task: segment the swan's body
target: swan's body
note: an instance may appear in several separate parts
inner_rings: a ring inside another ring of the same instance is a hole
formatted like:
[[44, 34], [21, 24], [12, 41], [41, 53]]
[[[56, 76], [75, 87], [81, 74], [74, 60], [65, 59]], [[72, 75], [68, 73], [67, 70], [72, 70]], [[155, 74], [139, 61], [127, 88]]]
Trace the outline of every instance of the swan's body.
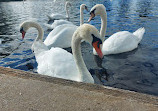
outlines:
[[[69, 21], [60, 19], [61, 20], [54, 20], [54, 21], [51, 25], [49, 24], [43, 24], [49, 29], [53, 29], [58, 26], [61, 25], [67, 24], [68, 25], [73, 25], [73, 23]], [[83, 10], [86, 9], [88, 12], [87, 6], [85, 4], [81, 4], [80, 9], [80, 24], [81, 26], [84, 22], [83, 14]]]
[[[44, 75], [72, 80], [80, 82], [93, 83], [94, 83], [94, 81], [85, 64], [83, 60], [80, 48], [80, 44], [82, 39], [92, 44], [96, 49], [101, 58], [103, 57], [102, 52], [101, 54], [100, 46], [101, 42], [99, 33], [97, 30], [97, 29], [90, 25], [86, 24], [83, 25], [78, 28], [73, 35], [72, 42], [72, 47], [73, 55], [65, 50], [60, 48], [52, 48], [49, 50], [47, 46], [42, 42], [43, 36], [44, 35], [39, 35], [40, 34], [39, 30], [41, 30], [40, 28], [35, 25], [33, 25], [37, 23], [26, 21], [28, 22], [24, 22], [21, 26], [20, 32], [23, 34], [23, 38], [25, 34], [25, 33], [30, 27], [34, 27], [37, 28], [38, 32], [38, 37], [35, 40], [32, 46], [32, 50], [34, 51], [37, 63], [38, 63], [37, 72]], [[95, 47], [98, 46], [100, 47]]]
[[[71, 47], [71, 41], [73, 33], [74, 33], [78, 26], [71, 24], [62, 24], [64, 25], [60, 25], [58, 26], [50, 32], [45, 41], [44, 40], [45, 46], [46, 44], [49, 48], [54, 47], [67, 48]], [[82, 4], [80, 7], [80, 24], [83, 24], [83, 19], [84, 21], [83, 16], [83, 10], [86, 9], [87, 9], [85, 5], [86, 4]]]
[[77, 26], [75, 25], [70, 25], [64, 24], [66, 25], [61, 25], [57, 27], [49, 33], [44, 42], [44, 44], [46, 44], [50, 50], [51, 47], [55, 47], [66, 48], [71, 47], [71, 42], [73, 33], [74, 33], [77, 28]]
[[[134, 49], [138, 47], [138, 45], [142, 39], [143, 36], [145, 32], [145, 29], [144, 28], [140, 28], [133, 33], [131, 33], [127, 31], [121, 31], [116, 33], [112, 35], [107, 39], [104, 41], [106, 31], [107, 21], [107, 17], [106, 10], [104, 6], [105, 5], [98, 4], [96, 5], [92, 8], [90, 13], [91, 15], [90, 19], [89, 20], [89, 21], [96, 16], [99, 15], [101, 16], [101, 21], [102, 23], [100, 32], [101, 36], [104, 39], [101, 39], [105, 42], [103, 42], [102, 51], [104, 55], [115, 54], [121, 53], [134, 50]], [[93, 53], [96, 55], [96, 53], [94, 49]]]
[[51, 25], [49, 24], [43, 24], [49, 29], [53, 29], [58, 26], [61, 25], [65, 24], [72, 25], [73, 25], [73, 23], [69, 21], [60, 19], [61, 20], [54, 20], [54, 21]]
[[[51, 48], [50, 50], [47, 48], [43, 48], [45, 47], [43, 43], [44, 42], [38, 41], [37, 40], [34, 44], [34, 50], [37, 63], [38, 63], [37, 72], [40, 74], [46, 75], [54, 77], [67, 79], [76, 81], [81, 82], [82, 82], [81, 77], [77, 68], [75, 64], [75, 62], [73, 58], [72, 54], [61, 48]], [[37, 48], [41, 48], [41, 44], [42, 46], [43, 50], [39, 51], [41, 50], [37, 49], [35, 51], [35, 47]], [[92, 83], [94, 82], [91, 79]]]
[[[135, 33], [131, 33], [127, 31], [121, 31], [119, 32], [118, 32], [114, 34], [107, 39], [103, 42], [102, 50], [104, 55], [115, 54], [121, 53], [134, 50], [134, 49], [138, 47], [139, 41], [142, 39], [137, 37], [139, 36], [135, 35], [133, 34]], [[140, 34], [142, 33], [143, 36], [144, 32], [144, 28], [140, 28], [140, 29], [136, 31]]]
[[60, 14], [57, 13], [57, 14], [52, 13], [51, 15], [47, 15], [50, 20], [63, 19], [69, 18], [69, 16], [68, 7], [72, 5], [68, 2], [66, 2], [65, 5], [66, 15]]

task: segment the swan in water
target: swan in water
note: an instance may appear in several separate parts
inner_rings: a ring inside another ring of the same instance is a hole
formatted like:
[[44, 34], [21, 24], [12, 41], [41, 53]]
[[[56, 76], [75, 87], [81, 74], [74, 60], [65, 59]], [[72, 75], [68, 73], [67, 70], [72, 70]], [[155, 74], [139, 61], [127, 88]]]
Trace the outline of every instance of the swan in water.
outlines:
[[[49, 29], [53, 29], [58, 26], [61, 25], [65, 24], [72, 25], [73, 25], [73, 23], [69, 21], [61, 19], [59, 20], [54, 20], [54, 21], [51, 25], [49, 24], [43, 24]], [[85, 8], [88, 12], [88, 9], [86, 5], [84, 4], [83, 3], [80, 7], [80, 15], [81, 19], [80, 20], [80, 24], [83, 24], [84, 20], [83, 22], [83, 11]]]
[[72, 25], [73, 25], [73, 23], [69, 21], [61, 19], [59, 20], [54, 20], [54, 21], [51, 25], [49, 24], [45, 24], [47, 23], [43, 24], [49, 29], [53, 29], [58, 26], [61, 25], [65, 24]]
[[71, 47], [71, 42], [73, 33], [74, 33], [77, 28], [77, 27], [76, 25], [72, 25], [64, 24], [65, 25], [61, 25], [52, 30], [48, 35], [45, 40], [44, 43], [45, 44], [47, 45], [49, 49], [52, 47], [68, 48]]
[[[62, 24], [64, 25], [60, 25], [58, 26], [49, 33], [44, 42], [44, 44], [46, 44], [50, 50], [51, 47], [53, 47], [67, 48], [71, 47], [71, 42], [73, 33], [74, 33], [78, 26], [74, 25], [66, 24]], [[87, 5], [83, 4], [81, 5], [80, 6], [80, 25], [83, 24], [84, 20], [83, 15], [83, 10], [88, 8], [85, 6]]]
[[71, 6], [70, 2], [67, 1], [65, 4], [66, 15], [60, 14], [55, 14], [53, 13], [49, 15], [47, 15], [50, 20], [60, 19], [69, 18], [68, 6], [69, 8]]
[[[116, 54], [125, 52], [134, 50], [134, 49], [138, 47], [138, 45], [142, 39], [143, 36], [145, 32], [145, 29], [144, 28], [140, 28], [134, 32], [132, 33], [131, 33], [127, 31], [122, 31], [115, 33], [109, 37], [109, 38], [104, 41], [107, 25], [107, 15], [105, 6], [101, 4], [99, 4], [95, 5], [95, 6], [91, 8], [90, 15], [91, 15], [88, 21], [91, 21], [91, 19], [98, 15], [100, 15], [101, 19], [101, 28], [100, 32], [103, 42], [104, 40], [102, 48], [103, 55]], [[93, 49], [93, 53], [96, 55], [95, 49], [94, 51]]]
[[31, 49], [32, 49], [35, 55], [37, 63], [38, 63], [37, 72], [40, 74], [46, 75], [54, 77], [62, 78], [80, 82], [93, 83], [95, 83], [94, 82], [93, 78], [89, 72], [83, 60], [81, 52], [81, 48], [80, 46], [81, 40], [87, 41], [89, 43], [94, 47], [100, 58], [103, 58], [103, 55], [100, 48], [100, 44], [102, 44], [101, 38], [99, 33], [97, 29], [93, 26], [88, 24], [84, 24], [77, 28], [73, 35], [72, 40], [72, 49], [73, 55], [65, 50], [61, 48], [55, 47], [57, 48], [52, 47], [50, 50], [43, 42], [43, 32], [40, 32], [41, 28], [36, 25], [37, 23], [34, 22], [29, 24], [29, 26], [27, 22], [23, 22], [20, 28], [20, 32], [22, 33], [22, 37], [24, 38], [26, 31], [31, 27], [33, 27], [37, 29], [38, 31], [38, 35], [36, 39], [35, 39]]

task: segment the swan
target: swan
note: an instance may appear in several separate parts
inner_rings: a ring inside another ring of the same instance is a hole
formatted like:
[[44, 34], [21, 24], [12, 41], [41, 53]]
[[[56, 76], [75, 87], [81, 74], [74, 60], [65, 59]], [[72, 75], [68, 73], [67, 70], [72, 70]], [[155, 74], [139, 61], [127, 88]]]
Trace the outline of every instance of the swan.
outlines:
[[52, 13], [52, 14], [46, 16], [51, 20], [60, 19], [69, 18], [69, 16], [68, 7], [71, 6], [70, 2], [67, 1], [65, 4], [66, 15], [60, 14], [56, 14]]
[[[49, 29], [53, 29], [58, 26], [61, 25], [66, 24], [73, 25], [73, 23], [69, 21], [61, 19], [59, 20], [54, 20], [54, 21], [51, 25], [49, 24], [43, 24]], [[83, 15], [83, 11], [85, 8], [88, 12], [88, 9], [86, 5], [85, 4], [81, 4], [80, 7], [80, 19], [81, 17], [80, 21], [80, 25], [83, 24], [84, 21], [83, 18], [84, 20]]]
[[58, 26], [61, 25], [65, 24], [72, 25], [73, 25], [73, 23], [69, 21], [61, 19], [59, 20], [54, 20], [54, 21], [51, 25], [49, 24], [43, 24], [49, 29], [53, 29]]
[[68, 48], [71, 47], [71, 42], [73, 33], [74, 33], [78, 26], [74, 25], [70, 25], [64, 24], [65, 25], [61, 25], [52, 30], [48, 35], [45, 40], [44, 43], [45, 44], [47, 45], [49, 49], [52, 47]]
[[[50, 50], [51, 47], [53, 47], [67, 48], [71, 47], [71, 42], [72, 36], [75, 31], [78, 27], [79, 26], [68, 24], [62, 24], [64, 25], [60, 25], [58, 26], [49, 33], [44, 42], [44, 44], [46, 44]], [[86, 9], [87, 11], [87, 6], [85, 4], [81, 4], [80, 7], [80, 25], [83, 24], [84, 20], [83, 15], [83, 10]]]
[[[120, 31], [116, 33], [115, 33], [109, 37], [109, 38], [104, 41], [107, 25], [107, 15], [105, 6], [101, 4], [98, 4], [93, 7], [92, 7], [90, 11], [90, 15], [91, 15], [88, 21], [91, 21], [91, 19], [98, 15], [102, 16], [101, 17], [101, 28], [100, 32], [102, 39], [104, 42], [103, 41], [102, 51], [104, 55], [115, 54], [121, 53], [134, 50], [134, 49], [138, 47], [138, 45], [142, 39], [143, 36], [145, 32], [145, 28], [140, 28], [134, 32], [132, 33], [131, 33], [127, 31]], [[93, 49], [93, 53], [96, 55], [95, 49], [94, 51]]]
[[31, 48], [33, 51], [35, 55], [36, 60], [38, 64], [37, 68], [37, 72], [40, 74], [46, 75], [59, 78], [67, 79], [80, 82], [93, 83], [94, 83], [93, 77], [92, 77], [85, 64], [82, 57], [80, 44], [82, 39], [83, 39], [89, 43], [94, 47], [100, 58], [103, 58], [103, 55], [101, 51], [100, 44], [102, 44], [101, 38], [98, 30], [93, 26], [88, 24], [84, 24], [77, 28], [73, 35], [72, 40], [72, 49], [73, 55], [65, 50], [61, 48], [55, 47], [57, 48], [52, 47], [50, 50], [43, 42], [43, 32], [40, 32], [41, 29], [35, 25], [37, 23], [32, 24], [32, 23], [28, 25], [27, 21], [26, 23], [25, 21], [20, 27], [20, 32], [22, 33], [22, 37], [24, 38], [26, 31], [31, 27], [33, 27], [37, 29], [38, 31], [38, 35], [33, 44]]

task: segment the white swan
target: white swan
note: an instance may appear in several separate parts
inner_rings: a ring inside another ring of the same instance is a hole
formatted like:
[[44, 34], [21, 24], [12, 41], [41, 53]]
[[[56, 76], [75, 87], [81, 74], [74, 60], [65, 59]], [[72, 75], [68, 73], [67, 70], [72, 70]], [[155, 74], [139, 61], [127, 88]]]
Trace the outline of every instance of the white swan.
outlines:
[[[54, 20], [54, 21], [51, 25], [49, 24], [43, 24], [49, 29], [53, 29], [58, 26], [61, 25], [66, 24], [73, 25], [73, 23], [69, 21], [61, 19], [59, 20]], [[84, 20], [83, 15], [83, 11], [85, 8], [88, 12], [88, 9], [86, 5], [85, 4], [81, 4], [80, 7], [80, 25], [83, 24], [84, 21], [83, 18]]]
[[[140, 28], [133, 33], [131, 33], [127, 31], [122, 31], [115, 33], [109, 37], [109, 38], [105, 40], [102, 47], [102, 51], [104, 55], [115, 54], [121, 53], [134, 50], [134, 49], [138, 47], [138, 45], [142, 39], [143, 36], [145, 32], [145, 29], [144, 28]], [[107, 23], [107, 17], [106, 10], [105, 6], [101, 4], [98, 4], [93, 7], [92, 8], [90, 12], [91, 16], [88, 21], [91, 21], [91, 19], [98, 15], [102, 16], [101, 17], [101, 28], [100, 32], [101, 36], [103, 39], [104, 41], [106, 31]], [[93, 50], [94, 54], [96, 54], [95, 50], [94, 52]]]
[[71, 42], [73, 33], [74, 33], [77, 28], [77, 26], [75, 25], [71, 25], [63, 24], [65, 25], [61, 25], [52, 30], [48, 35], [45, 40], [44, 43], [45, 44], [47, 45], [49, 49], [52, 47], [68, 48], [71, 47]]
[[58, 26], [61, 25], [65, 24], [72, 25], [73, 25], [73, 23], [69, 21], [61, 19], [59, 20], [54, 20], [54, 21], [51, 25], [49, 24], [45, 24], [47, 23], [43, 24], [49, 29], [53, 29]]
[[70, 2], [67, 1], [65, 4], [66, 15], [60, 14], [56, 14], [52, 13], [51, 15], [47, 15], [47, 16], [50, 20], [61, 19], [69, 18], [69, 16], [68, 7], [71, 6]]
[[[58, 26], [50, 32], [44, 42], [44, 44], [46, 44], [49, 48], [54, 47], [66, 48], [71, 47], [71, 41], [73, 33], [74, 33], [78, 26], [74, 25], [66, 24], [62, 24], [64, 25], [60, 25]], [[83, 15], [83, 10], [88, 8], [85, 6], [87, 5], [83, 4], [80, 6], [80, 24], [83, 24], [84, 20]]]
[[34, 41], [33, 45], [32, 46], [32, 50], [34, 51], [37, 63], [38, 63], [37, 72], [40, 74], [61, 78], [77, 81], [79, 82], [94, 83], [94, 81], [85, 64], [82, 57], [80, 45], [82, 39], [83, 39], [91, 44], [95, 48], [97, 52], [101, 59], [103, 56], [103, 55], [100, 48], [100, 44], [102, 43], [100, 35], [97, 29], [93, 26], [88, 24], [84, 24], [77, 28], [77, 29], [73, 35], [72, 40], [72, 49], [73, 55], [65, 50], [61, 48], [52, 48], [49, 50], [46, 45], [42, 42], [43, 40], [43, 32], [41, 28], [36, 25], [38, 23], [32, 22], [23, 22], [21, 26], [20, 31], [22, 34], [23, 39], [25, 35], [25, 32], [31, 27], [33, 27], [37, 29], [38, 31], [38, 36]]

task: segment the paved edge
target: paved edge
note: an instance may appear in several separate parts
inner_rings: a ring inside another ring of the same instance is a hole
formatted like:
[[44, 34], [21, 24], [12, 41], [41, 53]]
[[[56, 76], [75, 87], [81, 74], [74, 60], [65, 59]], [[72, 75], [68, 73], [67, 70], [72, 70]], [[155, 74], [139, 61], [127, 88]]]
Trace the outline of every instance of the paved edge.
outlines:
[[61, 85], [75, 87], [90, 91], [98, 92], [103, 93], [107, 95], [111, 95], [116, 97], [120, 97], [126, 99], [130, 99], [135, 100], [139, 102], [151, 104], [158, 106], [158, 97], [156, 96], [150, 95], [139, 93], [132, 91], [126, 90], [115, 88], [99, 85], [96, 84], [84, 83], [72, 81], [58, 78], [47, 76], [33, 73], [20, 70], [9, 68], [4, 67], [0, 67], [0, 74], [3, 74], [16, 77], [25, 79], [29, 79], [43, 81], [52, 83]]

